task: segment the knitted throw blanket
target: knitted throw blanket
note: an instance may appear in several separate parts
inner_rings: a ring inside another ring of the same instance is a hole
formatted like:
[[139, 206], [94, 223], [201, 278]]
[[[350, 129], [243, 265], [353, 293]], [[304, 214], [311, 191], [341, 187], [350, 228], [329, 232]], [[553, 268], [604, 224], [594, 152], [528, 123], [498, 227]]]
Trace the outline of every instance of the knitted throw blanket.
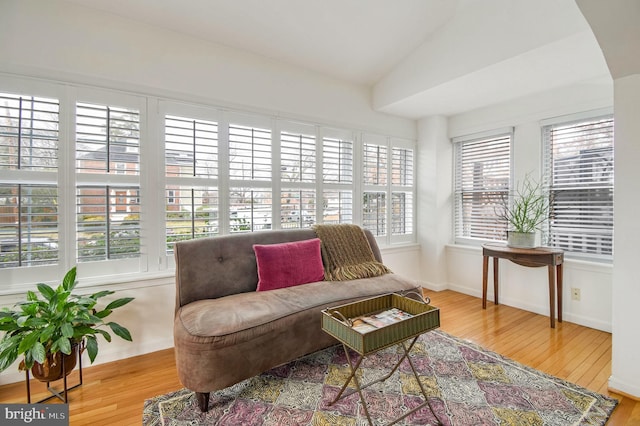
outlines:
[[325, 280], [332, 281], [338, 281], [372, 277], [383, 275], [391, 272], [386, 266], [376, 260], [363, 230], [358, 225], [341, 224], [339, 225], [315, 225], [313, 228], [316, 234], [321, 241], [321, 249], [325, 273]]

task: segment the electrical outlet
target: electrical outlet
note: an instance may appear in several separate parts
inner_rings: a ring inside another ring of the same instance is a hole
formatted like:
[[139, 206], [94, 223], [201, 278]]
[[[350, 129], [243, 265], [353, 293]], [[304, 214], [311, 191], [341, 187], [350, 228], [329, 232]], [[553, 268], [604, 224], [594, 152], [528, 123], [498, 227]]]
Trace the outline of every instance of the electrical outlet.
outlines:
[[580, 301], [581, 297], [581, 293], [579, 288], [571, 288], [571, 294], [572, 300], [579, 301]]

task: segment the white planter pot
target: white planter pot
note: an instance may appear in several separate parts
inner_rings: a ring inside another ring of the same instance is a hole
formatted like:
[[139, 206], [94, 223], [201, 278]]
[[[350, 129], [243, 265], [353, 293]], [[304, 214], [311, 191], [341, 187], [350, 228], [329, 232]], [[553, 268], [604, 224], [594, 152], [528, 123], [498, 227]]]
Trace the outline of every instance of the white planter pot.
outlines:
[[522, 233], [524, 232], [507, 231], [507, 244], [509, 247], [520, 248], [532, 248], [536, 247], [535, 241], [536, 239], [536, 232]]

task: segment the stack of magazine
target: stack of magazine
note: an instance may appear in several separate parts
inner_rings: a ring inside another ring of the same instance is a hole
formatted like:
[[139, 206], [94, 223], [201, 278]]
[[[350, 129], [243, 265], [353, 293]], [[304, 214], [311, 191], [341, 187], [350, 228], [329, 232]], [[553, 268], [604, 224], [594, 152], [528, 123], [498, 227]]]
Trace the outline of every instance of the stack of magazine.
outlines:
[[360, 333], [364, 333], [384, 327], [412, 317], [413, 315], [397, 308], [391, 308], [375, 314], [370, 314], [357, 317], [351, 319], [352, 328]]

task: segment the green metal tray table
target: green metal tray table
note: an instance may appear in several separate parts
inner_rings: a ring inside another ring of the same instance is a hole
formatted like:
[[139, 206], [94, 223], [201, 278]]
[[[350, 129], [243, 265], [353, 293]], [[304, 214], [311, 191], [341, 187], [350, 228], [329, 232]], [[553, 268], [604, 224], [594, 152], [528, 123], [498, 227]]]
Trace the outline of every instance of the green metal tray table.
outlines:
[[[412, 292], [423, 300], [419, 301], [406, 296], [410, 293], [401, 294], [391, 293], [343, 305], [327, 308], [322, 311], [322, 329], [342, 343], [351, 372], [340, 391], [331, 404], [358, 391], [369, 424], [373, 425], [362, 390], [376, 383], [382, 382], [392, 376], [405, 358], [408, 362], [418, 383], [425, 401], [411, 410], [404, 413], [389, 424], [394, 424], [416, 411], [424, 407], [428, 407], [437, 419], [430, 405], [423, 385], [410, 357], [409, 353], [420, 335], [440, 326], [440, 313], [438, 308], [430, 305], [430, 300]], [[366, 356], [392, 346], [397, 346], [403, 348], [403, 355], [387, 375], [371, 382], [361, 386], [356, 374], [361, 363]], [[353, 327], [354, 323], [353, 319], [364, 316], [369, 316], [394, 308], [404, 311], [412, 316], [365, 332], [359, 331]], [[352, 379], [357, 391], [342, 395]], [[349, 348], [361, 355], [354, 364], [349, 355]]]

